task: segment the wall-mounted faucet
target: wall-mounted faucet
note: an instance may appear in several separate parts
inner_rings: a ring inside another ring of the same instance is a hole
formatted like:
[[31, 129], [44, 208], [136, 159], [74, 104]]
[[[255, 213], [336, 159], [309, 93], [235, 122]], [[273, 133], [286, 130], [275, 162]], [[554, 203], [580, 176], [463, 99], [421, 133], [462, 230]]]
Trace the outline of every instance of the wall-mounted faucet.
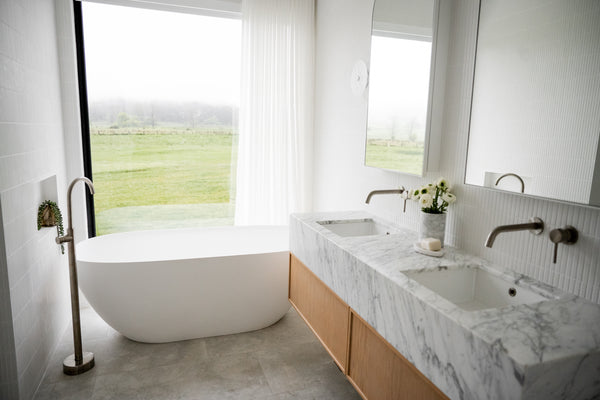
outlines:
[[72, 181], [68, 188], [67, 195], [68, 228], [65, 236], [56, 237], [56, 244], [68, 243], [68, 251], [71, 298], [72, 318], [74, 346], [74, 353], [64, 359], [63, 366], [63, 372], [68, 375], [77, 375], [85, 372], [94, 367], [94, 355], [90, 352], [83, 352], [82, 348], [78, 285], [75, 251], [75, 247], [72, 223], [72, 213], [71, 200], [73, 187], [78, 181], [82, 181], [86, 183], [92, 196], [95, 192], [92, 181], [84, 177], [80, 177]]
[[[370, 192], [367, 197], [365, 201], [366, 204], [369, 204], [372, 197], [372, 196], [376, 195], [387, 194], [401, 194], [407, 191], [406, 190], [403, 186], [398, 189], [397, 189], [375, 190]], [[404, 211], [405, 213], [407, 199], [405, 197], [404, 200]]]
[[365, 203], [369, 204], [372, 197], [372, 196], [376, 195], [385, 194], [402, 194], [406, 189], [402, 186], [401, 188], [397, 189], [376, 190], [370, 192], [367, 197]]
[[491, 248], [494, 242], [497, 235], [503, 232], [508, 232], [528, 230], [532, 233], [538, 235], [542, 233], [544, 229], [544, 223], [541, 219], [537, 217], [532, 217], [528, 223], [516, 224], [498, 226], [492, 230], [488, 236], [484, 246]]
[[549, 238], [554, 244], [553, 259], [553, 263], [556, 264], [557, 259], [557, 255], [558, 245], [561, 243], [568, 245], [571, 245], [577, 242], [578, 238], [578, 231], [572, 226], [568, 225], [561, 229], [553, 229], [549, 234]]

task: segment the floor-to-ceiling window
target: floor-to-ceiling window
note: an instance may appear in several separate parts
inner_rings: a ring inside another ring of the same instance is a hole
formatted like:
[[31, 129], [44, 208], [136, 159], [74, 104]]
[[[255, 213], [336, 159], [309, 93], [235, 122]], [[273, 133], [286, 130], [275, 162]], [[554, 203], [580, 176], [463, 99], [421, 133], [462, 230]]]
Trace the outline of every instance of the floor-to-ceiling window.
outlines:
[[96, 231], [98, 235], [135, 230], [214, 225], [232, 225], [234, 211], [235, 151], [239, 97], [241, 23], [240, 19], [84, 2], [82, 8], [92, 173], [96, 192], [94, 196]]

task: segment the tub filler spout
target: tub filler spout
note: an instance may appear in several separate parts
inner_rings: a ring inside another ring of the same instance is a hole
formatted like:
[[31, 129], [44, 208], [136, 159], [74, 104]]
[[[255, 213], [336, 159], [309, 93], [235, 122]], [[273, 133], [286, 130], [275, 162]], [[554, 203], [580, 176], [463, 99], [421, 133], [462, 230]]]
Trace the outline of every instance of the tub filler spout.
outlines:
[[72, 318], [74, 347], [74, 353], [64, 359], [63, 366], [63, 372], [68, 375], [77, 375], [85, 372], [94, 367], [94, 355], [90, 352], [83, 352], [82, 348], [78, 286], [77, 267], [76, 263], [75, 248], [72, 221], [72, 212], [71, 201], [73, 188], [77, 182], [82, 181], [86, 183], [91, 194], [95, 193], [92, 181], [84, 177], [80, 177], [72, 181], [68, 188], [67, 195], [68, 228], [66, 235], [56, 238], [57, 244], [68, 243], [68, 249], [69, 268], [70, 282]]

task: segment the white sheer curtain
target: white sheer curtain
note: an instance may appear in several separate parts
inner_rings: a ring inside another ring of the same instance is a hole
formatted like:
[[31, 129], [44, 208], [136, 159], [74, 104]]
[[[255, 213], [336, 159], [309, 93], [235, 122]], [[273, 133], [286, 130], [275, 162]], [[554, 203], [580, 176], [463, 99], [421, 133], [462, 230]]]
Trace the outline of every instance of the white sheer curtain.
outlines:
[[314, 0], [244, 0], [242, 4], [242, 84], [240, 108], [240, 130], [237, 175], [235, 225], [257, 224], [288, 224], [290, 213], [309, 210], [311, 198], [310, 188], [313, 117], [314, 53]]

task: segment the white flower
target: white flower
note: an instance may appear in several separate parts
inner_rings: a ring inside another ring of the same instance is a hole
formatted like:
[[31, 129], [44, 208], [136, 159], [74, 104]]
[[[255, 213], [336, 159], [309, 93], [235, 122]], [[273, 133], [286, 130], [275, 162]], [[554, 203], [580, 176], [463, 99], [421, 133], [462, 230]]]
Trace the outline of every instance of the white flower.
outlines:
[[436, 186], [444, 190], [448, 190], [449, 189], [449, 185], [446, 179], [441, 177], [442, 178], [439, 178], [436, 184]]
[[445, 193], [443, 194], [442, 195], [442, 199], [449, 204], [453, 204], [456, 200], [456, 196], [454, 194], [450, 193]]
[[430, 187], [428, 186], [424, 186], [420, 188], [419, 191], [420, 196], [422, 196], [426, 194], [430, 194]]
[[411, 190], [411, 196], [410, 196], [413, 200], [418, 201], [420, 197], [420, 188], [416, 188]]
[[427, 208], [432, 206], [433, 202], [433, 197], [429, 194], [425, 193], [427, 194], [422, 194], [419, 200], [419, 202], [422, 208]]

